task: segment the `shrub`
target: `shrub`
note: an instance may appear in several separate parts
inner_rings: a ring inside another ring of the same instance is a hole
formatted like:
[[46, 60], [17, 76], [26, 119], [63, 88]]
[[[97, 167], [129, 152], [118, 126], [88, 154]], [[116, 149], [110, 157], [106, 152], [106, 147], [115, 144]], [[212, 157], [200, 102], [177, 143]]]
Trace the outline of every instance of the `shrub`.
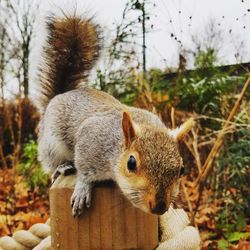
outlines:
[[250, 109], [245, 107], [249, 106], [249, 101], [238, 117], [237, 122], [243, 124], [237, 128], [233, 136], [227, 138], [225, 145], [216, 163], [217, 183], [215, 197], [221, 199], [221, 206], [218, 215], [216, 219], [217, 223], [217, 228], [221, 230], [223, 237], [230, 243], [237, 241], [241, 238], [244, 238], [244, 232], [242, 235], [241, 231], [244, 230], [248, 222], [246, 218], [249, 218], [250, 205], [250, 183], [249, 179], [250, 167], [250, 154], [249, 150], [250, 146], [250, 132], [249, 127], [246, 126], [250, 121], [246, 111]]
[[17, 166], [18, 173], [24, 177], [27, 183], [28, 187], [32, 190], [37, 190], [43, 193], [46, 193], [47, 189], [48, 189], [49, 179], [48, 175], [44, 173], [43, 169], [42, 168], [37, 159], [38, 152], [37, 149], [37, 145], [34, 140], [30, 140], [27, 144], [24, 145], [24, 151], [21, 159], [21, 163]]

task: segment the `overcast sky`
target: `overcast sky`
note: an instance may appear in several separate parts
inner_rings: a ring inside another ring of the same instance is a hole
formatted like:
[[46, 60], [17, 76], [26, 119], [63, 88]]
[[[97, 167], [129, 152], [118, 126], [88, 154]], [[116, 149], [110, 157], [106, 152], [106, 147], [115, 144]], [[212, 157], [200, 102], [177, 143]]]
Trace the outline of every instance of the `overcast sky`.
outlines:
[[[152, 20], [150, 21], [154, 26], [153, 30], [147, 37], [147, 45], [148, 67], [159, 67], [164, 68], [170, 66], [176, 66], [178, 61], [178, 54], [180, 47], [179, 43], [173, 38], [171, 38], [171, 32], [180, 40], [185, 48], [193, 47], [190, 41], [192, 35], [204, 33], [205, 26], [212, 18], [220, 30], [222, 30], [225, 41], [220, 56], [221, 63], [236, 63], [234, 55], [235, 47], [239, 47], [240, 42], [244, 40], [245, 46], [241, 48], [244, 61], [250, 61], [250, 0], [150, 0], [157, 6], [148, 10], [152, 15]], [[59, 6], [63, 9], [67, 9], [75, 5], [72, 3], [76, 2], [80, 9], [86, 9], [95, 14], [97, 21], [104, 27], [108, 29], [114, 28], [114, 23], [118, 23], [121, 19], [121, 15], [127, 0], [98, 0], [64, 1], [59, 0], [55, 1], [47, 0], [47, 3], [43, 2], [45, 10], [50, 10]]]
[[[178, 64], [178, 57], [180, 50], [180, 44], [170, 34], [174, 34], [181, 43], [185, 49], [192, 49], [193, 45], [191, 41], [192, 36], [196, 35], [201, 39], [204, 35], [204, 29], [209, 21], [213, 20], [217, 27], [222, 30], [222, 41], [217, 41], [223, 45], [219, 52], [219, 60], [221, 64], [230, 64], [237, 63], [234, 54], [239, 47], [243, 62], [250, 62], [250, 0], [150, 0], [156, 7], [148, 7], [147, 11], [151, 16], [150, 25], [153, 24], [153, 30], [147, 34], [146, 42], [147, 48], [147, 68], [158, 67], [162, 69], [169, 67], [176, 67]], [[115, 24], [120, 22], [123, 10], [128, 0], [31, 0], [28, 1], [38, 1], [42, 6], [37, 14], [38, 24], [36, 30], [36, 34], [31, 55], [30, 76], [32, 80], [31, 92], [35, 83], [37, 66], [40, 56], [40, 50], [42, 42], [45, 38], [44, 27], [44, 18], [50, 12], [62, 13], [60, 10], [70, 13], [76, 6], [79, 13], [83, 13], [86, 11], [91, 14], [95, 15], [95, 20], [102, 26], [105, 33], [104, 39], [107, 43], [112, 37], [112, 31], [115, 27]], [[11, 84], [7, 93], [11, 93], [17, 88], [15, 84]], [[101, 58], [97, 67], [102, 67], [103, 59]], [[240, 43], [243, 42], [244, 46]]]

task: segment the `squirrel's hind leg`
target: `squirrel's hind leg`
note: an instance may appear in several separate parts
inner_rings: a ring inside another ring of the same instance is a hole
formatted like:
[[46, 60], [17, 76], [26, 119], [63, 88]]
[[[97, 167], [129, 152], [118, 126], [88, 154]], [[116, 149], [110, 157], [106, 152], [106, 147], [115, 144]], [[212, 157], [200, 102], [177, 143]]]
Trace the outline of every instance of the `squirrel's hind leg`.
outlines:
[[67, 161], [62, 164], [58, 166], [52, 175], [52, 182], [53, 184], [60, 174], [61, 175], [66, 176], [75, 174], [76, 173], [76, 169], [73, 162], [71, 161]]

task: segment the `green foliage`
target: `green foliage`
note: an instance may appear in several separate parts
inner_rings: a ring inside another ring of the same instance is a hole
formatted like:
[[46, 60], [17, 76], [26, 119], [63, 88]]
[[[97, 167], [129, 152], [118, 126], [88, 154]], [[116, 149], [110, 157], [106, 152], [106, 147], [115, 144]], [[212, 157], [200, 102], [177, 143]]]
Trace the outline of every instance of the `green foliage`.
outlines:
[[250, 123], [250, 119], [245, 111], [239, 114], [237, 121], [241, 126], [237, 127], [233, 136], [227, 138], [225, 145], [216, 162], [216, 169], [218, 177], [216, 191], [217, 189], [216, 197], [222, 200], [221, 208], [216, 219], [217, 223], [217, 228], [220, 229], [225, 239], [231, 243], [245, 237], [245, 234], [240, 232], [246, 228], [248, 215], [250, 208], [250, 184], [249, 180], [250, 164], [250, 154], [249, 150], [250, 146], [250, 129], [245, 125]]
[[170, 100], [174, 105], [183, 110], [191, 110], [197, 113], [221, 117], [223, 113], [222, 97], [236, 92], [245, 80], [245, 76], [239, 76], [231, 75], [232, 68], [226, 71], [222, 68], [216, 67], [217, 59], [215, 52], [211, 47], [205, 51], [198, 51], [195, 58], [195, 65], [197, 67], [193, 70], [188, 70], [183, 73], [180, 72], [176, 74], [175, 78], [166, 79], [166, 87], [168, 90], [170, 96]]
[[28, 187], [32, 190], [38, 190], [43, 193], [46, 193], [49, 182], [49, 177], [44, 172], [42, 168], [37, 159], [38, 154], [36, 142], [34, 140], [30, 140], [29, 143], [25, 144], [24, 147], [24, 151], [22, 156], [21, 163], [17, 166], [18, 173], [24, 177], [27, 183]]
[[230, 246], [234, 243], [238, 242], [240, 240], [246, 240], [248, 238], [249, 234], [250, 233], [244, 232], [234, 232], [229, 234], [227, 239], [222, 239], [218, 241], [218, 248], [222, 250], [225, 250], [229, 249]]
[[227, 240], [229, 240], [227, 241], [231, 243], [238, 242], [240, 239], [245, 240], [248, 238], [249, 234], [248, 232], [234, 232], [230, 234], [229, 235]]
[[176, 85], [169, 84], [170, 99], [177, 100], [175, 105], [181, 109], [187, 110], [191, 110], [200, 114], [206, 114], [216, 116], [222, 116], [222, 97], [230, 93], [234, 93], [242, 84], [244, 77], [230, 77], [226, 72], [221, 72], [218, 68], [212, 67], [213, 68], [202, 69], [198, 69], [191, 71], [187, 77], [183, 77], [179, 79]]
[[195, 67], [198, 68], [205, 68], [214, 67], [217, 61], [217, 58], [215, 50], [212, 48], [208, 48], [207, 50], [203, 51], [201, 51], [196, 55], [195, 60]]
[[228, 241], [224, 240], [226, 239], [222, 239], [218, 241], [218, 249], [223, 250], [227, 250], [229, 248], [229, 244]]

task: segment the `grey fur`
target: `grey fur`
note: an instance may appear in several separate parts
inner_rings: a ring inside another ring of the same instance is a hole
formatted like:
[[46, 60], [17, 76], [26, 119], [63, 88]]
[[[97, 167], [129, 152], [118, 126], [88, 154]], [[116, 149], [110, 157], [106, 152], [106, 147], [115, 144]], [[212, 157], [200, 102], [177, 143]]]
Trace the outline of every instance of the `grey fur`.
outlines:
[[97, 181], [111, 179], [116, 181], [116, 177], [115, 173], [117, 164], [122, 151], [122, 143], [123, 137], [121, 124], [122, 114], [123, 110], [128, 110], [131, 114], [134, 122], [142, 125], [146, 120], [146, 125], [158, 126], [164, 128], [163, 124], [157, 116], [145, 110], [129, 107], [122, 104], [114, 98], [107, 94], [87, 87], [83, 87], [56, 96], [50, 101], [40, 122], [38, 143], [39, 147], [39, 159], [44, 167], [48, 172], [52, 173], [56, 170], [57, 166], [62, 164], [66, 161], [73, 161], [77, 170], [77, 183], [75, 191], [72, 197], [72, 203], [74, 203], [73, 211], [74, 215], [78, 215], [82, 212], [83, 200], [87, 197], [91, 198], [89, 194], [91, 183]]

